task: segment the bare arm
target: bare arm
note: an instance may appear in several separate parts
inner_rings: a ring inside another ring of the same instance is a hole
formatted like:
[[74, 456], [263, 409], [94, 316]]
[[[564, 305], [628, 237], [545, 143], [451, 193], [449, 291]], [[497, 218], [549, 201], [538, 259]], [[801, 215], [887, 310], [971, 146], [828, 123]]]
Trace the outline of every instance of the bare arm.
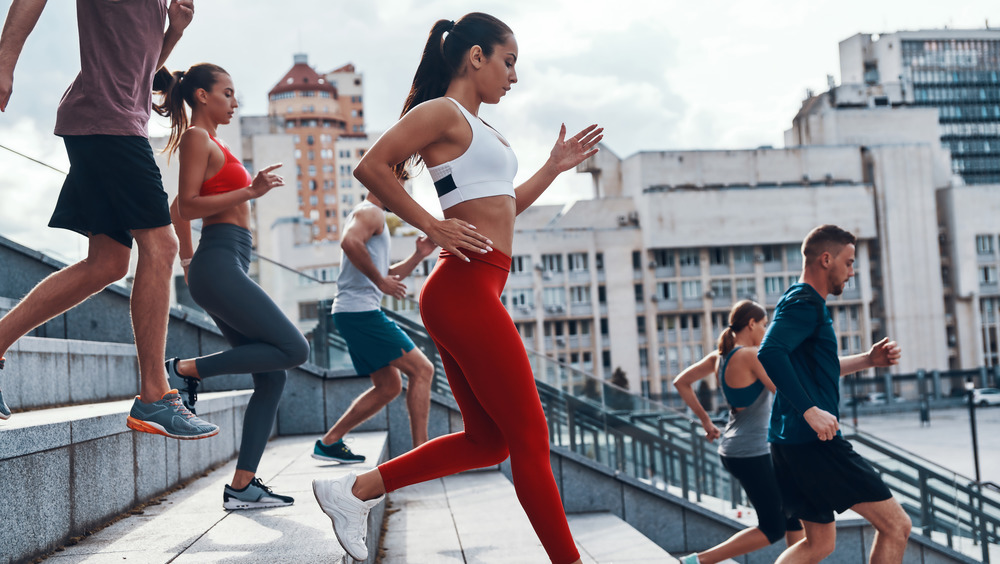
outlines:
[[171, 0], [168, 10], [168, 16], [169, 22], [168, 27], [164, 35], [163, 41], [156, 69], [158, 69], [163, 66], [175, 46], [183, 34], [183, 32], [193, 19], [194, 11], [194, 0]]
[[886, 367], [897, 364], [901, 356], [901, 349], [895, 341], [890, 341], [887, 337], [874, 344], [868, 352], [840, 358], [840, 372], [841, 376], [849, 374], [870, 368], [879, 367]]
[[682, 399], [692, 410], [698, 418], [706, 433], [706, 440], [712, 441], [720, 436], [721, 432], [714, 424], [709, 415], [698, 400], [693, 389], [694, 383], [716, 372], [719, 355], [717, 351], [713, 351], [698, 362], [681, 372], [673, 381], [674, 385]]
[[46, 0], [13, 0], [10, 6], [0, 39], [0, 111], [5, 111], [13, 88], [13, 73], [25, 42], [35, 26], [46, 4]]
[[447, 100], [440, 99], [423, 103], [406, 114], [381, 137], [367, 152], [355, 169], [354, 176], [382, 202], [402, 219], [426, 234], [434, 243], [464, 259], [463, 249], [485, 253], [491, 243], [488, 238], [476, 231], [474, 226], [457, 218], [438, 220], [418, 204], [404, 189], [394, 175], [392, 167], [433, 144], [449, 142], [449, 130], [461, 117]]
[[178, 197], [175, 197], [171, 204], [170, 209], [171, 221], [179, 242], [179, 249], [178, 256], [182, 262], [182, 266], [186, 283], [188, 273], [189, 265], [184, 263], [185, 260], [189, 261], [193, 257], [194, 251], [190, 222], [180, 217], [178, 206]]
[[748, 351], [754, 353], [747, 358], [750, 370], [754, 377], [761, 381], [766, 388], [772, 393], [776, 392], [776, 387], [773, 382], [768, 376], [765, 370], [757, 357], [757, 351], [756, 347], [746, 347]]
[[603, 137], [603, 129], [594, 124], [584, 129], [570, 139], [565, 140], [566, 128], [563, 123], [560, 130], [559, 136], [545, 164], [530, 178], [515, 189], [516, 199], [516, 214], [520, 214], [532, 204], [551, 184], [559, 174], [572, 168], [598, 152], [596, 145]]
[[344, 231], [341, 241], [341, 249], [354, 267], [368, 278], [384, 293], [399, 298], [405, 296], [406, 286], [400, 281], [400, 277], [387, 273], [382, 273], [373, 262], [366, 246], [368, 241], [385, 227], [384, 216], [382, 210], [374, 208], [363, 208], [355, 213], [351, 218]]
[[394, 275], [402, 279], [408, 277], [420, 262], [434, 251], [438, 247], [428, 238], [422, 235], [417, 237], [414, 252], [405, 260], [391, 266], [389, 270], [389, 275]]
[[205, 178], [213, 143], [204, 129], [192, 128], [182, 134], [179, 150], [179, 167], [178, 216], [188, 221], [211, 216], [245, 202], [262, 196], [274, 188], [284, 184], [281, 176], [271, 173], [282, 164], [271, 165], [259, 171], [250, 186], [220, 194], [201, 196], [200, 191]]

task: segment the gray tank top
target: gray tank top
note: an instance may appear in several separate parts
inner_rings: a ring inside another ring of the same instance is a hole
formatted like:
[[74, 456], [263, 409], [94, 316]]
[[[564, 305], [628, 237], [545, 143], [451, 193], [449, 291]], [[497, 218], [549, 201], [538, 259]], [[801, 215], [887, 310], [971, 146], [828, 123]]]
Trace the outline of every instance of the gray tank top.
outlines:
[[[341, 258], [341, 267], [337, 282], [338, 286], [333, 306], [333, 313], [356, 312], [376, 310], [380, 308], [383, 294], [374, 283], [352, 264], [342, 251]], [[372, 236], [366, 243], [368, 253], [379, 272], [387, 274], [390, 267], [389, 247], [391, 238], [388, 226], [384, 224], [381, 233]], [[366, 201], [353, 208], [347, 222], [359, 211], [365, 207], [376, 207], [372, 204]]]
[[[739, 411], [730, 410], [729, 420], [721, 436], [718, 449], [718, 454], [731, 458], [747, 458], [769, 454], [770, 450], [767, 440], [768, 428], [773, 395], [770, 391], [763, 387], [756, 400], [747, 407]], [[725, 370], [728, 363], [723, 363], [720, 367], [719, 379], [724, 381]]]

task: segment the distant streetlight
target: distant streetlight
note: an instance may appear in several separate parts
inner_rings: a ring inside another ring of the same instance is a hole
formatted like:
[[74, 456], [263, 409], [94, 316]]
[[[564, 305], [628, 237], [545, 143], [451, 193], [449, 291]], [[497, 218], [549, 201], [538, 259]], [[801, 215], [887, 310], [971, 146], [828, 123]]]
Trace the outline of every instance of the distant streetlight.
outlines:
[[970, 417], [971, 433], [974, 459], [976, 483], [981, 483], [977, 434], [977, 427], [975, 415], [974, 393], [975, 385], [973, 378], [970, 375], [965, 382], [965, 388], [967, 392]]

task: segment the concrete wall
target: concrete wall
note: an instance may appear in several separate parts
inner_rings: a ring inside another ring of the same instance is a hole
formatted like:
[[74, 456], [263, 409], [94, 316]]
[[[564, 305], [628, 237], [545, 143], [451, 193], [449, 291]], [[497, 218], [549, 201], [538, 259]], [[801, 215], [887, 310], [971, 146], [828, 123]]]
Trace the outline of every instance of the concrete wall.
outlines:
[[233, 457], [237, 452], [242, 430], [241, 422], [250, 395], [246, 392], [232, 392], [200, 400], [199, 412], [222, 428], [217, 436], [197, 441], [180, 441], [133, 431], [124, 426], [131, 400], [52, 409], [18, 414], [0, 428], [0, 475], [4, 479], [0, 491], [0, 505], [3, 509], [3, 525], [0, 529], [0, 564], [26, 561], [50, 551], [178, 485]]
[[[552, 465], [567, 513], [608, 512], [618, 516], [670, 553], [684, 554], [707, 549], [725, 540], [746, 527], [740, 523], [710, 511], [698, 505], [600, 465], [587, 458], [560, 448], [554, 448], [551, 455]], [[853, 564], [866, 561], [873, 537], [873, 528], [861, 519], [837, 522], [837, 544], [835, 552], [823, 562], [833, 564]], [[971, 563], [976, 561], [947, 548], [933, 544], [917, 534], [912, 534], [903, 561], [908, 562], [950, 562]], [[771, 564], [783, 550], [783, 541], [735, 560], [744, 564]], [[508, 460], [501, 465], [502, 471], [511, 479], [510, 464]]]

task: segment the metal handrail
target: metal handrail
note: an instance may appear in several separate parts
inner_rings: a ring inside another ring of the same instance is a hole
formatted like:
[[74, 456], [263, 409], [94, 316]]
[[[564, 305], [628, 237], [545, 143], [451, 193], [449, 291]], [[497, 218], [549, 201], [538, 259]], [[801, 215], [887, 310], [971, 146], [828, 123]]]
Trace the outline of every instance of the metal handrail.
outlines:
[[[635, 395], [562, 362], [528, 350], [536, 380], [536, 384], [548, 424], [550, 443], [664, 490], [673, 489], [681, 496], [692, 501], [714, 504], [716, 510], [748, 504], [740, 487], [723, 468], [714, 448], [703, 440], [700, 424], [674, 408]], [[929, 538], [935, 533], [944, 535], [948, 546], [956, 549], [956, 539], [966, 539], [981, 548], [983, 561], [989, 563], [989, 545], [1000, 542], [1000, 495], [991, 484], [978, 484], [865, 433], [845, 427], [845, 436], [863, 451], [867, 450], [875, 455], [868, 458], [913, 520], [916, 531]], [[435, 365], [433, 391], [448, 397], [452, 395], [434, 344], [424, 327], [412, 317], [384, 308], [386, 315], [398, 323]], [[415, 302], [403, 302], [412, 307]]]

